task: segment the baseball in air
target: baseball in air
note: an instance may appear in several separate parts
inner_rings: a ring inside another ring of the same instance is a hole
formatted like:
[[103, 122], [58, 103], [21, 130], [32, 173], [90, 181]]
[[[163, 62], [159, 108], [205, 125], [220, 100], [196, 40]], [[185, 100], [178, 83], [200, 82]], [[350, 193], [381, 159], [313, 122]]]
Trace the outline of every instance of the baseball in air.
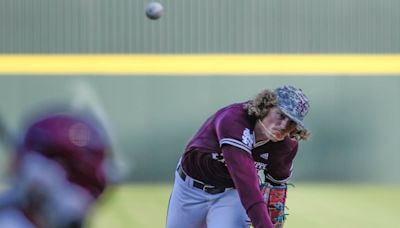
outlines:
[[164, 8], [163, 7], [159, 2], [152, 2], [148, 4], [147, 4], [145, 8], [145, 11], [146, 15], [149, 19], [156, 20], [160, 18], [162, 16]]

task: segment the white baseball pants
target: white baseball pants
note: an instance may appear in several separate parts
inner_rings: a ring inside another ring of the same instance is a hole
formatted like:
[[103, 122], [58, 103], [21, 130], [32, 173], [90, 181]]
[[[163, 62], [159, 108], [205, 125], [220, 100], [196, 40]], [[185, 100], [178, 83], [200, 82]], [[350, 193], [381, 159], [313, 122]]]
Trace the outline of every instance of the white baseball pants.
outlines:
[[224, 190], [225, 192], [217, 194], [210, 194], [200, 189], [193, 187], [193, 179], [187, 176], [184, 182], [176, 171], [174, 186], [172, 191], [168, 208], [166, 227], [171, 228], [246, 228], [250, 227], [250, 223], [244, 208], [241, 203], [237, 190], [232, 188]]

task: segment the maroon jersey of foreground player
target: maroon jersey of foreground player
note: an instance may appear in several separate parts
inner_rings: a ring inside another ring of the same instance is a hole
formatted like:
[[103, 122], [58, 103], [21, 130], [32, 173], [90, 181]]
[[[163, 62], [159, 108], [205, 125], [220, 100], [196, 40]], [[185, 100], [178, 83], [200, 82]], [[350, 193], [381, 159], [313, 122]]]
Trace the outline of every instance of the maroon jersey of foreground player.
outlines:
[[105, 169], [112, 151], [108, 136], [103, 126], [92, 113], [66, 110], [62, 112], [51, 112], [33, 116], [27, 128], [23, 130], [23, 137], [14, 155], [10, 179], [10, 187], [0, 198], [0, 227], [41, 228], [53, 227], [58, 228], [79, 228], [84, 226], [85, 220], [93, 205], [106, 189], [108, 182], [107, 170]]

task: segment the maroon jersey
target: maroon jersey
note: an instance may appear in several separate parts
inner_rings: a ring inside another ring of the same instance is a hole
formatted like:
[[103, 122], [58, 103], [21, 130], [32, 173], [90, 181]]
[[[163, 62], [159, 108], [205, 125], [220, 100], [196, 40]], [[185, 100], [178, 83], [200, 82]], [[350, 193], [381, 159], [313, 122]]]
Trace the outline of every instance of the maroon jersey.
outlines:
[[282, 141], [278, 142], [266, 142], [268, 141], [255, 142], [254, 127], [257, 120], [253, 117], [248, 115], [246, 110], [242, 106], [246, 103], [236, 103], [223, 108], [218, 111], [205, 122], [187, 145], [182, 161], [183, 169], [192, 177], [211, 185], [227, 187], [234, 187], [234, 183], [226, 166], [222, 152], [221, 147], [225, 145], [230, 145], [238, 148], [251, 155], [262, 182], [266, 180], [274, 184], [286, 183], [291, 175], [293, 160], [296, 154], [298, 145], [297, 141], [292, 140], [287, 137]]
[[226, 107], [219, 110], [206, 121], [188, 144], [182, 158], [182, 166], [188, 175], [207, 184], [222, 187], [234, 187], [237, 189], [241, 202], [253, 224], [254, 227], [273, 227], [261, 192], [260, 187], [266, 180], [277, 184], [286, 182], [291, 175], [292, 163], [297, 151], [297, 142], [287, 138], [279, 142], [270, 142], [266, 141], [256, 142], [255, 138], [254, 130], [256, 118], [249, 116], [244, 108], [244, 103], [238, 103]]

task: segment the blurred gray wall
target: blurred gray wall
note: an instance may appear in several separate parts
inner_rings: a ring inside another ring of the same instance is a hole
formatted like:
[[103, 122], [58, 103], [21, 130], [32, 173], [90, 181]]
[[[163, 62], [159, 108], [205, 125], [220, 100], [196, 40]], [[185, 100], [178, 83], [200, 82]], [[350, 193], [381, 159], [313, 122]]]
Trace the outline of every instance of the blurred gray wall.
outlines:
[[[307, 121], [313, 135], [310, 141], [302, 143], [295, 165], [294, 180], [371, 181], [400, 182], [400, 143], [398, 130], [400, 126], [400, 78], [375, 76], [367, 77], [290, 77], [270, 75], [263, 77], [194, 77], [161, 77], [146, 75], [135, 77], [98, 77], [94, 76], [68, 77], [3, 75], [0, 79], [0, 113], [7, 125], [16, 132], [27, 113], [40, 104], [69, 99], [73, 96], [68, 88], [75, 79], [84, 80], [96, 90], [113, 125], [117, 138], [117, 153], [124, 162], [129, 179], [140, 181], [172, 180], [175, 165], [186, 143], [204, 120], [218, 108], [230, 103], [249, 99], [264, 87], [272, 88], [285, 84], [292, 84], [303, 88], [312, 100], [312, 109]], [[166, 8], [165, 15], [158, 21], [147, 20], [144, 15], [144, 5], [150, 1], [136, 0], [0, 0], [0, 53], [231, 53], [400, 53], [400, 0], [231, 0], [187, 0], [161, 1]], [[3, 147], [1, 165], [5, 170], [8, 154]]]
[[144, 6], [151, 0], [0, 0], [0, 53], [24, 53], [28, 52], [41, 53], [87, 52], [136, 53], [198, 53], [221, 52], [227, 53], [246, 52], [254, 53], [307, 52], [392, 52], [400, 52], [400, 1], [396, 0], [160, 0], [165, 7], [165, 15], [158, 21], [148, 20], [144, 15]]

